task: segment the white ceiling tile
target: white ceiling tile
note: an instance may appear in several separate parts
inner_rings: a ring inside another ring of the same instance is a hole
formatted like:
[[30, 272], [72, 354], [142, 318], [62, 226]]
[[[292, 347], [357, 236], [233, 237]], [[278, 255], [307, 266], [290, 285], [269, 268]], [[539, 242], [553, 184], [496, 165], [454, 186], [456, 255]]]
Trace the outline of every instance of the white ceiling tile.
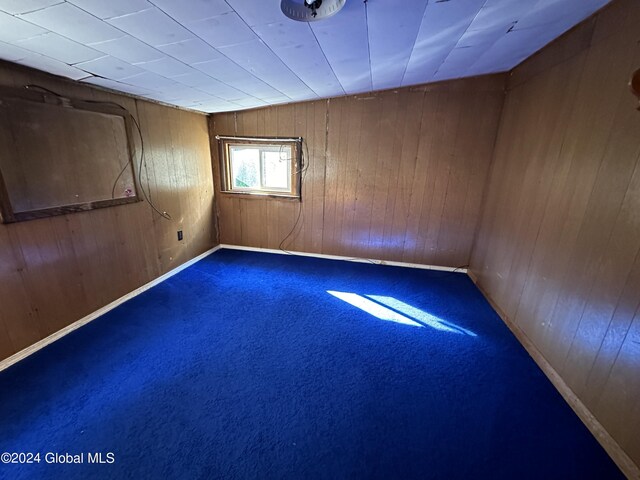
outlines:
[[[335, 74], [346, 93], [354, 93], [372, 89], [366, 16], [364, 4], [360, 2], [347, 2], [342, 10], [336, 15], [325, 20], [310, 24]], [[372, 7], [376, 2], [371, 2]]]
[[130, 63], [136, 63], [147, 62], [163, 58], [164, 55], [159, 51], [139, 40], [128, 35], [116, 39], [103, 42], [93, 43], [87, 44], [95, 49]]
[[81, 9], [69, 3], [63, 3], [19, 16], [23, 19], [76, 41], [82, 43], [87, 43], [104, 41], [120, 37], [124, 34], [121, 32]]
[[149, 62], [137, 63], [135, 65], [145, 70], [153, 72], [162, 76], [169, 77], [186, 74], [190, 72], [192, 68], [177, 60], [167, 56], [163, 57], [163, 58]]
[[75, 64], [76, 67], [96, 75], [114, 80], [118, 80], [138, 74], [142, 73], [145, 71], [130, 64], [114, 57], [108, 55], [97, 59], [86, 62]]
[[105, 19], [129, 14], [153, 7], [147, 0], [67, 0], [67, 1], [100, 18]]
[[223, 57], [217, 60], [193, 64], [192, 66], [197, 69], [220, 81], [258, 98], [262, 98], [268, 96], [275, 96], [282, 95], [282, 93], [249, 73], [226, 57]]
[[214, 97], [204, 92], [194, 89], [178, 85], [178, 87], [174, 87], [157, 93], [153, 93], [151, 96], [156, 99], [167, 102], [171, 102], [180, 105], [198, 103], [210, 100]]
[[17, 61], [17, 63], [51, 73], [57, 75], [77, 80], [88, 77], [90, 75], [81, 70], [60, 61], [38, 54], [33, 53]]
[[259, 40], [257, 40], [249, 43], [225, 47], [221, 47], [220, 51], [230, 59], [261, 80], [289, 96], [302, 93], [306, 94], [308, 98], [314, 98], [316, 94], [294, 74], [288, 68], [280, 59]]
[[235, 12], [229, 13], [202, 20], [191, 22], [186, 25], [189, 29], [209, 44], [215, 47], [234, 45], [251, 41], [257, 38], [255, 34]]
[[75, 42], [53, 32], [49, 32], [42, 35], [15, 42], [15, 44], [26, 49], [42, 54], [69, 64], [73, 64], [98, 58], [102, 56], [102, 53], [79, 43]]
[[392, 88], [400, 85], [421, 25], [425, 9], [427, 5], [427, 0], [413, 0], [411, 8], [398, 8], [397, 4], [390, 2], [371, 3], [368, 8], [368, 25], [372, 82], [374, 90]]
[[[571, 8], [560, 6], [557, 0], [539, 0], [535, 9], [532, 9], [518, 21], [514, 29], [524, 29], [549, 25], [563, 21], [565, 30], [585, 19], [595, 11], [607, 4], [610, 0], [582, 0], [578, 2], [572, 2]], [[562, 32], [557, 33], [559, 36]]]
[[266, 103], [270, 104], [274, 104], [288, 102], [290, 101], [290, 98], [282, 95], [278, 96], [262, 98]]
[[318, 45], [314, 44], [306, 48], [291, 47], [283, 49], [279, 49], [276, 53], [282, 60], [300, 79], [306, 85], [319, 96], [326, 97], [344, 95], [345, 93], [341, 85]]
[[171, 80], [151, 72], [145, 72], [121, 79], [123, 82], [132, 85], [153, 90], [165, 90], [179, 84]]
[[228, 85], [213, 79], [209, 83], [197, 86], [198, 89], [228, 101], [236, 101], [245, 98], [257, 98]]
[[512, 0], [488, 0], [478, 12], [473, 21], [469, 26], [469, 30], [486, 29], [497, 27], [508, 28], [512, 24], [520, 19], [529, 12], [536, 10], [539, 0], [521, 1], [515, 2]]
[[280, 2], [272, 0], [267, 9], [266, 2], [258, 8], [255, 0], [226, 0], [246, 23], [252, 27], [257, 25], [261, 25], [286, 21], [294, 22], [285, 17], [280, 8]]
[[286, 66], [317, 94], [321, 96], [332, 96], [344, 94], [344, 91], [322, 51], [307, 23], [299, 22], [284, 22], [272, 24], [255, 26], [254, 30], [260, 38], [283, 62]]
[[124, 83], [100, 77], [89, 77], [80, 81], [118, 91], [132, 94], [137, 95], [149, 95], [153, 93], [149, 90]]
[[245, 98], [251, 98], [249, 95], [217, 80], [197, 70], [193, 70], [191, 73], [174, 77], [171, 78], [173, 80], [187, 86], [192, 87], [225, 100], [234, 100]]
[[282, 16], [278, 0], [67, 0], [0, 0], [0, 58], [114, 89], [204, 111], [225, 111], [381, 89], [508, 70], [605, 4], [608, 0], [415, 0], [398, 5], [390, 0], [363, 1], [350, 0], [336, 16], [315, 23], [295, 22]]
[[253, 108], [265, 106], [268, 104], [265, 101], [253, 98], [248, 98], [246, 99], [242, 99], [234, 101], [234, 103], [246, 108]]
[[182, 84], [190, 87], [194, 87], [205, 86], [213, 82], [217, 82], [217, 81], [204, 73], [198, 70], [192, 68], [190, 72], [188, 73], [172, 77], [172, 80]]
[[176, 20], [183, 24], [209, 18], [233, 11], [226, 1], [222, 0], [191, 0], [187, 8], [185, 8], [185, 0], [152, 0], [155, 5]]
[[17, 46], [3, 42], [0, 42], [0, 59], [7, 61], [12, 61], [14, 62], [22, 58], [32, 55], [33, 53]]
[[476, 30], [469, 30], [465, 32], [457, 43], [456, 48], [473, 47], [482, 46], [487, 48], [508, 32], [509, 28], [501, 25], [499, 26]]
[[295, 47], [303, 49], [314, 43], [317, 43], [308, 23], [304, 22], [298, 22], [286, 21], [267, 24], [263, 24], [252, 27], [253, 31], [274, 51], [285, 48]]
[[459, 40], [484, 4], [486, 0], [467, 0], [463, 1], [456, 1], [429, 3], [426, 8], [417, 38], [402, 81], [402, 85], [409, 85], [423, 83], [431, 80], [433, 76], [449, 54], [456, 46]]
[[199, 38], [195, 38], [184, 41], [156, 47], [168, 55], [190, 65], [196, 63], [218, 59], [222, 56], [217, 50]]
[[486, 73], [492, 73], [506, 70], [537, 51], [541, 41], [543, 46], [556, 36], [544, 27], [537, 27], [523, 30], [514, 30], [506, 34], [502, 37], [480, 56], [476, 60], [470, 67], [470, 71]]
[[35, 11], [46, 7], [64, 2], [64, 0], [0, 0], [0, 10], [12, 14], [20, 14]]
[[179, 42], [193, 38], [192, 34], [177, 22], [160, 10], [155, 7], [128, 15], [113, 18], [106, 20], [112, 25], [152, 46], [165, 45], [171, 43]]
[[0, 12], [0, 41], [11, 42], [28, 38], [46, 33], [47, 30], [31, 24], [4, 12]]
[[212, 112], [216, 112], [233, 111], [239, 109], [239, 105], [221, 100], [209, 100], [207, 101], [198, 103], [192, 107], [193, 109], [209, 113]]
[[452, 50], [434, 75], [433, 80], [438, 81], [446, 79], [457, 78], [462, 77], [471, 66], [486, 49], [482, 46], [477, 46], [473, 47], [459, 47]]

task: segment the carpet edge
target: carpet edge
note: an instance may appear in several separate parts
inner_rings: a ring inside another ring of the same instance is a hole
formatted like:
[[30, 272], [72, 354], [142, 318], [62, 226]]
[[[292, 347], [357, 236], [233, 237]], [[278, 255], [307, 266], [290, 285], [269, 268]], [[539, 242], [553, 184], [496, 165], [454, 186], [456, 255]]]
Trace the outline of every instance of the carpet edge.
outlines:
[[0, 372], [15, 364], [54, 342], [105, 314], [122, 304], [170, 278], [185, 269], [213, 253], [219, 250], [221, 246], [217, 245], [164, 274], [128, 293], [80, 319], [27, 347], [0, 361]]
[[507, 316], [480, 285], [476, 275], [469, 270], [468, 275], [485, 298], [520, 343], [567, 403], [626, 477], [630, 479], [640, 479], [640, 468], [631, 458], [605, 428], [586, 405], [579, 398], [559, 374], [546, 359], [542, 353], [529, 338], [524, 331]]

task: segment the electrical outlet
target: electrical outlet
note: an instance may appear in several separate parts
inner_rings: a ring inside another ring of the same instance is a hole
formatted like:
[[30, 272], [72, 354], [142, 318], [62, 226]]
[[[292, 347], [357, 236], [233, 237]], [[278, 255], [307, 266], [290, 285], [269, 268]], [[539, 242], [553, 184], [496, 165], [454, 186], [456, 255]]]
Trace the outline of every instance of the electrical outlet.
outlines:
[[184, 231], [181, 230], [177, 231], [177, 233], [178, 241], [182, 241], [183, 239], [183, 232]]

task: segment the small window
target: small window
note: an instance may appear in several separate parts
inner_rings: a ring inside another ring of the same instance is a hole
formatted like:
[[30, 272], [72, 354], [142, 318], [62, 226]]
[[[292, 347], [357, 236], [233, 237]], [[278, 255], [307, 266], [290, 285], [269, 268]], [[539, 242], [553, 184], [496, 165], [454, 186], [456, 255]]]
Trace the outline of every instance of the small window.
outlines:
[[301, 138], [265, 138], [231, 137], [217, 136], [220, 149], [221, 171], [221, 187], [223, 192], [228, 193], [300, 198]]

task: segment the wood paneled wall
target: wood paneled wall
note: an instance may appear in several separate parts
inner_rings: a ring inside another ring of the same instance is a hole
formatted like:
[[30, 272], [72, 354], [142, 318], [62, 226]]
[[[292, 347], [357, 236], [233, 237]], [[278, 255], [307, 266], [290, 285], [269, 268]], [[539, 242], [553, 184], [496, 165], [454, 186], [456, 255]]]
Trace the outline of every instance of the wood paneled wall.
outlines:
[[[383, 92], [214, 115], [211, 122], [211, 132], [221, 243], [277, 249], [296, 223], [298, 212], [302, 208], [299, 227], [284, 245], [289, 250], [449, 266], [464, 266], [468, 263], [504, 95], [505, 76], [499, 75]], [[215, 135], [303, 136], [309, 164], [303, 183], [303, 201], [262, 198], [243, 198], [219, 192], [218, 150]]]
[[[20, 87], [29, 84], [37, 84], [65, 95], [83, 99], [117, 102], [134, 114], [139, 121], [143, 135], [146, 161], [142, 174], [143, 183], [155, 204], [170, 213], [173, 220], [167, 221], [151, 210], [148, 203], [144, 202], [7, 225], [0, 223], [0, 360], [5, 358], [98, 309], [214, 246], [216, 242], [213, 202], [213, 189], [207, 120], [205, 116], [105, 92], [11, 64], [0, 62], [0, 86]], [[184, 230], [184, 240], [178, 243], [176, 231]]]
[[514, 70], [511, 76], [499, 132], [482, 220], [470, 265], [481, 287], [508, 319], [523, 332], [576, 395], [635, 463], [640, 466], [640, 114], [627, 85], [632, 72], [640, 66], [640, 3], [636, 0], [616, 0], [601, 12]]

